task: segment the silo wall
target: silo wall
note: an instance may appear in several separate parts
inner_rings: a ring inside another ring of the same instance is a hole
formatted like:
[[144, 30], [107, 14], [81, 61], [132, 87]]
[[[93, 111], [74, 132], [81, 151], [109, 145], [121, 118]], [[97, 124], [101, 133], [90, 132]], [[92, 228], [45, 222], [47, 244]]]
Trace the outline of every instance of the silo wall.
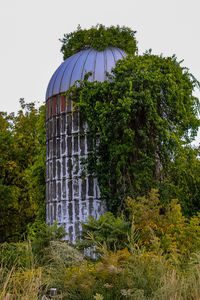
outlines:
[[88, 216], [93, 216], [97, 218], [106, 211], [106, 207], [105, 202], [100, 199], [100, 192], [97, 180], [92, 174], [83, 175], [81, 164], [82, 159], [88, 158], [92, 150], [92, 144], [90, 140], [87, 136], [88, 130], [82, 121], [78, 110], [73, 111], [73, 105], [70, 100], [66, 101], [66, 96], [59, 95], [49, 98], [46, 103], [46, 220], [47, 224], [52, 224], [57, 221], [58, 226], [63, 225], [66, 232], [66, 239], [74, 243], [81, 229], [80, 222], [86, 222]]

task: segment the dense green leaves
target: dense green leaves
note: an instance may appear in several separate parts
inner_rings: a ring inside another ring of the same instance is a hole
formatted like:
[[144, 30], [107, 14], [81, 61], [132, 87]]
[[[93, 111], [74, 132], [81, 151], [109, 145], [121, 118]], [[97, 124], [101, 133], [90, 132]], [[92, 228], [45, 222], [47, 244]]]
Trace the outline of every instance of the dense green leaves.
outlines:
[[[78, 87], [74, 87], [67, 93], [79, 108], [82, 117], [88, 123], [90, 130], [89, 137], [93, 142], [93, 152], [88, 157], [86, 164], [89, 173], [94, 174], [98, 177], [102, 198], [107, 200], [108, 210], [115, 213], [120, 212], [124, 206], [124, 199], [130, 195], [134, 197], [147, 195], [152, 187], [158, 187], [163, 203], [172, 198], [178, 198], [185, 215], [190, 216], [199, 210], [200, 174], [200, 163], [197, 150], [192, 149], [190, 142], [195, 138], [199, 125], [199, 101], [193, 94], [194, 88], [199, 86], [198, 81], [177, 61], [175, 56], [169, 57], [156, 56], [148, 52], [141, 56], [137, 55], [137, 44], [134, 31], [126, 27], [106, 27], [101, 24], [88, 30], [84, 30], [79, 27], [76, 31], [63, 36], [61, 49], [64, 59], [83, 49], [92, 48], [100, 51], [110, 46], [116, 46], [126, 51], [128, 57], [118, 62], [108, 81], [91, 83], [87, 81], [87, 74]], [[33, 103], [26, 104], [21, 98], [21, 108], [17, 115], [0, 113], [0, 229], [1, 241], [19, 241], [26, 232], [38, 224], [43, 224], [45, 217], [45, 107], [35, 108]], [[117, 225], [113, 223], [111, 227]]]
[[[127, 245], [127, 240], [131, 233], [131, 229], [130, 222], [128, 222], [122, 217], [116, 217], [111, 213], [109, 212], [104, 215], [100, 216], [98, 220], [93, 217], [89, 217], [86, 224], [82, 223], [81, 241], [79, 243], [83, 249], [87, 247], [93, 246], [97, 246], [100, 244], [106, 243], [109, 250], [120, 249], [124, 249]], [[94, 242], [95, 239], [96, 245]]]
[[0, 166], [1, 170], [0, 175], [0, 241], [17, 241], [23, 238], [27, 228], [27, 225], [33, 223], [38, 214], [42, 220], [45, 218], [45, 134], [45, 107], [41, 107], [38, 111], [33, 103], [26, 104], [23, 99], [20, 99], [21, 108], [16, 116], [4, 113], [0, 113]]
[[[79, 107], [81, 114], [89, 124], [90, 134], [94, 140], [99, 139], [98, 143], [94, 141], [94, 152], [89, 159], [89, 169], [97, 175], [100, 185], [103, 198], [107, 199], [108, 209], [115, 211], [123, 207], [123, 198], [130, 194], [136, 196], [146, 194], [153, 187], [159, 187], [160, 183], [168, 176], [170, 168], [173, 168], [175, 154], [194, 139], [199, 126], [197, 115], [199, 108], [198, 99], [193, 96], [193, 92], [198, 83], [192, 75], [173, 57], [165, 58], [147, 53], [142, 56], [129, 57], [118, 62], [111, 76], [109, 81], [91, 83], [85, 79], [78, 87], [74, 87], [67, 93]], [[174, 180], [173, 175], [170, 180]]]
[[98, 25], [88, 30], [83, 29], [79, 26], [76, 31], [64, 35], [63, 39], [59, 40], [62, 42], [61, 52], [63, 53], [63, 58], [64, 60], [74, 54], [82, 50], [90, 48], [95, 49], [101, 51], [105, 49], [110, 46], [118, 47], [124, 50], [127, 54], [134, 55], [137, 51], [137, 43], [135, 39], [135, 34], [136, 32], [127, 27], [123, 27], [117, 26], [106, 27], [102, 25]]
[[192, 215], [198, 212], [200, 208], [200, 172], [200, 161], [198, 156], [199, 150], [197, 149], [193, 149], [188, 146], [186, 147], [180, 147], [174, 154], [174, 159], [169, 162], [168, 171], [159, 186], [162, 199], [166, 199], [170, 197], [177, 198], [181, 204], [182, 210], [187, 217]]

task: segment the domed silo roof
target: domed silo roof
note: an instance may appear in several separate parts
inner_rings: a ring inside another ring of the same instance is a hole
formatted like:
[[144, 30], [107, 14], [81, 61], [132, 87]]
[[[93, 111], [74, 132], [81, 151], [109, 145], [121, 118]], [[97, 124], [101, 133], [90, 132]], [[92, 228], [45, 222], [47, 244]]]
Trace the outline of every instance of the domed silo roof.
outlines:
[[106, 72], [110, 73], [112, 68], [114, 68], [117, 61], [126, 57], [126, 53], [122, 50], [118, 48], [114, 47], [109, 47], [103, 51], [98, 51], [93, 49], [89, 49], [83, 50], [73, 55], [65, 60], [58, 68], [53, 75], [48, 85], [46, 96], [46, 100], [55, 95], [65, 92], [74, 84], [76, 80], [83, 80], [85, 73], [92, 72], [92, 74], [88, 80], [94, 82], [92, 81], [97, 81], [102, 82], [106, 80]]

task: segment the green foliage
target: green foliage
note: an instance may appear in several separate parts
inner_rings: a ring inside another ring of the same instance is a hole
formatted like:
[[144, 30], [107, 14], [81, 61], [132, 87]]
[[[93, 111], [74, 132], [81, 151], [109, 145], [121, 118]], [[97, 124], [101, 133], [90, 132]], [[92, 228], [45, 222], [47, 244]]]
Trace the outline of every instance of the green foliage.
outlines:
[[[130, 219], [128, 233], [131, 227], [135, 229], [138, 233], [138, 242], [130, 238], [129, 234], [123, 236], [123, 245], [127, 245], [128, 248], [118, 250], [122, 244], [120, 240], [116, 240], [115, 246], [110, 250], [110, 242], [106, 230], [101, 230], [102, 221], [98, 222], [90, 218], [84, 229], [87, 228], [86, 242], [89, 236], [95, 246], [99, 249], [101, 254], [100, 259], [97, 263], [84, 264], [67, 268], [66, 272], [66, 276], [63, 280], [66, 299], [92, 299], [95, 295], [99, 294], [105, 299], [167, 299], [176, 295], [180, 299], [198, 299], [200, 294], [199, 252], [200, 246], [200, 233], [199, 229], [200, 215], [193, 216], [190, 221], [183, 217], [180, 207], [176, 200], [169, 201], [169, 204], [165, 208], [161, 205], [158, 192], [156, 190], [152, 190], [147, 197], [138, 197], [136, 200], [129, 197], [126, 201], [128, 214]], [[101, 218], [108, 223], [116, 224], [116, 218], [110, 213]], [[123, 217], [119, 222], [119, 216], [117, 224], [124, 222]], [[111, 237], [114, 231], [111, 227]]]
[[[9, 239], [9, 235], [11, 223], [12, 218], [12, 227], [17, 227], [17, 210], [18, 206], [17, 202], [19, 198], [19, 189], [15, 183], [17, 174], [19, 173], [19, 168], [16, 162], [16, 158], [15, 147], [14, 139], [12, 133], [13, 128], [12, 124], [14, 116], [1, 112], [0, 115], [0, 170], [1, 168], [0, 177], [0, 234], [1, 240]], [[10, 216], [16, 216], [16, 218], [13, 218]]]
[[139, 197], [136, 199], [129, 197], [125, 200], [126, 206], [126, 216], [116, 217], [111, 213], [107, 213], [96, 220], [92, 217], [89, 217], [86, 224], [82, 224], [83, 230], [81, 237], [80, 245], [85, 248], [90, 247], [95, 248], [97, 252], [101, 253], [102, 249], [102, 244], [106, 246], [107, 251], [112, 251], [125, 249], [127, 247], [130, 252], [132, 248], [139, 247], [147, 252], [157, 255], [166, 255], [167, 257], [172, 259], [175, 255], [177, 260], [187, 260], [190, 255], [200, 249], [200, 214], [193, 215], [192, 219], [188, 219], [183, 216], [180, 205], [176, 199], [169, 200], [167, 205], [163, 206], [160, 201], [160, 195], [158, 194], [158, 190], [152, 189], [147, 196]]
[[[90, 238], [93, 243], [88, 245], [98, 247], [99, 253], [98, 260], [84, 259], [81, 253], [64, 242], [58, 241], [62, 236], [55, 225], [48, 228], [40, 224], [31, 231], [32, 237], [31, 241], [17, 244], [2, 244], [0, 248], [0, 298], [9, 293], [17, 298], [40, 299], [44, 294], [48, 295], [48, 290], [51, 286], [57, 288], [60, 299], [77, 300], [91, 300], [99, 297], [106, 300], [136, 299], [140, 300], [173, 299], [174, 295], [179, 299], [199, 299], [200, 295], [200, 231], [199, 227], [200, 219], [198, 214], [189, 220], [182, 216], [180, 206], [176, 200], [168, 201], [166, 208], [161, 205], [158, 192], [152, 189], [147, 197], [138, 197], [137, 199], [127, 198], [126, 205], [129, 220], [125, 221], [125, 216], [115, 217], [109, 212], [98, 221], [90, 218], [84, 229], [87, 233], [86, 242]], [[138, 232], [137, 241], [131, 237], [130, 232]]]
[[37, 128], [37, 136], [36, 153], [33, 158], [33, 163], [26, 170], [25, 174], [28, 186], [28, 191], [31, 203], [34, 203], [37, 208], [37, 216], [40, 220], [45, 221], [46, 214], [45, 203], [45, 193], [46, 189], [45, 185], [46, 177], [46, 129], [45, 125], [46, 115], [46, 109], [45, 104], [39, 108], [38, 112], [38, 116], [36, 124]]
[[31, 300], [40, 299], [42, 295], [42, 293], [45, 293], [47, 286], [48, 288], [48, 283], [43, 281], [42, 278], [42, 273], [40, 268], [36, 268], [32, 267], [33, 268], [27, 269], [22, 268], [15, 270], [14, 268], [9, 271], [10, 272], [6, 274], [5, 269], [0, 270], [3, 272], [0, 275], [0, 298], [3, 299], [8, 299], [12, 298], [17, 299], [29, 299]]
[[200, 192], [200, 176], [199, 178], [200, 170], [200, 161], [198, 156], [199, 150], [197, 149], [193, 149], [188, 146], [183, 147], [179, 147], [174, 154], [174, 159], [169, 162], [168, 172], [166, 174], [159, 186], [159, 190], [161, 195], [161, 199], [168, 199], [171, 197], [179, 199], [179, 202], [181, 205], [182, 210], [185, 216], [190, 217], [195, 213], [199, 212], [200, 206], [199, 198]]
[[8, 294], [13, 296], [17, 299], [41, 299], [42, 295], [47, 294], [47, 289], [53, 286], [57, 288], [60, 293], [64, 288], [64, 282], [66, 269], [72, 265], [79, 265], [83, 263], [83, 257], [79, 252], [68, 245], [68, 243], [59, 241], [63, 236], [62, 231], [63, 230], [56, 227], [55, 223], [53, 227], [49, 227], [46, 225], [35, 228], [35, 233], [32, 229], [32, 236], [31, 241], [25, 241], [21, 243], [6, 243], [0, 244], [0, 299], [3, 299]]
[[[16, 243], [0, 243], [0, 259], [1, 265], [10, 269], [14, 266], [17, 268], [29, 268], [32, 263], [37, 264], [42, 257], [44, 258], [49, 255], [54, 249], [51, 243], [61, 241], [64, 236], [66, 235], [62, 227], [57, 227], [56, 223], [52, 226], [42, 223], [39, 221], [28, 227], [28, 236], [29, 240], [24, 242]], [[49, 247], [48, 254], [45, 253], [45, 250]]]
[[48, 282], [51, 287], [55, 287], [58, 289], [58, 293], [65, 293], [65, 288], [64, 284], [66, 277], [66, 270], [69, 268], [79, 266], [83, 264], [85, 260], [83, 259], [83, 255], [77, 250], [72, 247], [66, 242], [56, 241], [52, 241], [49, 247], [44, 249], [42, 253], [42, 257], [39, 259], [42, 263], [43, 271], [43, 277], [47, 278]]
[[[194, 253], [189, 259], [187, 264], [180, 270], [179, 265], [174, 265], [163, 255], [147, 252], [138, 248], [132, 248], [132, 252], [126, 249], [115, 251], [108, 251], [103, 253], [100, 262], [90, 263], [84, 260], [75, 258], [78, 252], [71, 248], [65, 243], [60, 243], [56, 242], [54, 257], [51, 257], [50, 247], [45, 250], [49, 253], [49, 265], [34, 265], [31, 250], [27, 256], [27, 260], [30, 260], [30, 264], [22, 267], [18, 266], [14, 266], [9, 270], [1, 264], [0, 275], [0, 298], [4, 299], [6, 295], [10, 295], [17, 299], [41, 299], [43, 295], [48, 295], [49, 288], [56, 287], [58, 291], [58, 299], [77, 300], [88, 300], [93, 299], [118, 300], [127, 299], [142, 300], [193, 299], [199, 299], [200, 295], [200, 274], [199, 270], [200, 262], [200, 257], [199, 252]], [[63, 264], [62, 259], [63, 254], [71, 256], [75, 255], [68, 265]], [[23, 246], [18, 244], [15, 247], [16, 254], [20, 251], [16, 248]], [[60, 258], [56, 261], [56, 256]]]
[[83, 29], [79, 26], [76, 31], [68, 34], [64, 34], [64, 38], [60, 40], [62, 43], [61, 51], [63, 54], [63, 58], [64, 60], [74, 54], [82, 50], [90, 48], [95, 49], [99, 51], [103, 51], [105, 49], [110, 46], [118, 47], [124, 50], [127, 54], [134, 55], [137, 51], [137, 43], [135, 39], [135, 34], [136, 32], [127, 27], [114, 26], [106, 27], [101, 24], [88, 30]]
[[47, 225], [44, 221], [43, 223], [39, 221], [40, 222], [35, 222], [32, 227], [29, 227], [29, 238], [31, 241], [33, 252], [38, 258], [41, 256], [41, 252], [46, 248], [50, 246], [51, 241], [58, 241], [65, 237], [66, 234], [63, 227], [57, 227], [57, 223], [55, 222], [53, 226]]
[[[95, 249], [99, 254], [97, 259], [84, 259], [82, 253], [62, 241], [65, 234], [63, 229], [56, 226], [47, 226], [44, 221], [45, 209], [45, 106], [37, 110], [33, 103], [26, 104], [21, 98], [21, 109], [16, 116], [0, 112], [0, 231], [1, 241], [13, 242], [0, 244], [0, 298], [4, 299], [8, 293], [19, 299], [41, 299], [49, 287], [57, 287], [60, 299], [102, 299], [106, 300], [117, 299], [151, 300], [160, 299], [200, 299], [200, 216], [199, 212], [200, 163], [197, 149], [192, 149], [190, 143], [196, 135], [199, 125], [198, 115], [199, 109], [198, 99], [193, 96], [193, 89], [200, 84], [174, 57], [165, 58], [146, 53], [142, 56], [133, 56], [137, 51], [134, 31], [128, 28], [112, 27], [107, 28], [100, 25], [87, 31], [80, 28], [75, 32], [64, 36], [62, 50], [65, 59], [81, 49], [92, 48], [102, 50], [109, 46], [116, 46], [126, 51], [130, 56], [117, 64], [107, 82], [88, 83], [86, 76], [84, 81], [67, 93], [78, 107], [83, 118], [88, 123], [90, 130], [88, 138], [92, 141], [94, 150], [86, 162], [89, 173], [98, 176], [102, 198], [106, 199], [108, 206], [117, 216], [110, 212], [101, 216], [98, 221], [91, 217], [86, 224], [82, 224], [83, 230], [79, 246]], [[29, 235], [30, 242], [12, 243], [23, 239], [23, 235]]]
[[127, 239], [131, 232], [130, 222], [125, 221], [122, 217], [116, 217], [110, 212], [100, 216], [98, 220], [93, 217], [89, 217], [86, 224], [81, 223], [82, 226], [81, 239], [78, 244], [84, 249], [88, 247], [98, 246], [98, 244], [106, 243], [107, 247], [111, 250], [118, 249], [124, 249], [127, 245]]
[[94, 295], [100, 294], [105, 300], [118, 299], [153, 299], [153, 295], [157, 291], [164, 274], [171, 269], [165, 258], [155, 256], [151, 256], [138, 249], [131, 253], [126, 249], [113, 252], [108, 252], [103, 254], [101, 261], [95, 264], [80, 265], [79, 267], [72, 267], [67, 269], [64, 284], [66, 288], [66, 299], [93, 299]]
[[20, 100], [21, 108], [15, 117], [14, 114], [8, 115], [5, 113], [0, 113], [0, 168], [1, 166], [0, 180], [0, 242], [8, 241], [18, 241], [23, 239], [28, 224], [33, 223], [36, 217], [40, 218], [44, 220], [45, 214], [45, 108], [43, 105], [38, 111], [35, 107], [34, 103], [27, 103], [22, 99]]
[[4, 267], [9, 269], [10, 271], [14, 266], [17, 268], [28, 268], [30, 267], [33, 260], [31, 245], [29, 242], [22, 242], [20, 243], [4, 243], [0, 244], [0, 257], [1, 267]]
[[161, 181], [167, 177], [175, 154], [179, 149], [193, 140], [199, 127], [199, 120], [197, 116], [199, 105], [198, 99], [192, 95], [195, 87], [200, 83], [173, 57], [165, 58], [147, 53], [142, 56], [129, 57], [118, 62], [109, 81], [92, 83], [85, 80], [79, 83], [79, 87], [73, 87], [68, 91], [68, 95], [80, 109], [80, 113], [87, 122], [90, 129], [90, 138], [93, 139], [94, 150], [88, 159], [88, 166], [89, 172], [94, 172], [98, 178], [102, 195], [107, 201], [108, 210], [117, 212], [123, 207], [123, 199], [128, 195], [136, 196], [146, 194], [150, 191], [151, 187], [159, 187]]
[[195, 215], [189, 220], [184, 217], [181, 211], [181, 207], [176, 198], [172, 200], [164, 207], [160, 202], [160, 197], [157, 190], [152, 190], [147, 197], [138, 197], [136, 200], [129, 197], [126, 200], [127, 209], [129, 213], [130, 220], [133, 220], [133, 224], [139, 235], [140, 239], [138, 245], [143, 247], [147, 250], [157, 253], [158, 250], [167, 255], [172, 256], [176, 253], [177, 258], [181, 257], [182, 260], [186, 258], [194, 252], [198, 251], [200, 248], [200, 230], [199, 226], [200, 222], [200, 214]]

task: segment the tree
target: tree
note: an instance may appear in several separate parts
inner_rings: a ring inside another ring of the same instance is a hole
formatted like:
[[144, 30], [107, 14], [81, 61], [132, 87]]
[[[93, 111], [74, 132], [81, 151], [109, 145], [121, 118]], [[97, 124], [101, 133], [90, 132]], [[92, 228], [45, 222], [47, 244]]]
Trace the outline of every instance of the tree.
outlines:
[[45, 184], [46, 178], [46, 129], [45, 125], [46, 117], [46, 106], [42, 105], [39, 109], [36, 124], [37, 144], [35, 145], [36, 150], [35, 154], [33, 158], [33, 163], [27, 168], [26, 173], [26, 178], [28, 186], [28, 190], [29, 196], [32, 202], [36, 205], [37, 209], [37, 219], [41, 221], [45, 222], [46, 216], [46, 205], [45, 198], [46, 188]]
[[16, 177], [18, 173], [18, 167], [16, 163], [15, 149], [15, 145], [14, 140], [12, 133], [12, 127], [13, 115], [8, 115], [2, 112], [0, 114], [0, 170], [1, 168], [0, 177], [0, 232], [1, 240], [3, 240], [10, 235], [11, 228], [15, 227], [16, 220], [15, 216], [17, 215], [17, 205], [16, 200], [19, 196], [18, 189], [14, 184]]
[[[98, 176], [103, 199], [107, 199], [108, 209], [115, 211], [123, 207], [123, 200], [129, 195], [136, 197], [140, 195], [146, 195], [152, 187], [158, 187], [167, 177], [174, 163], [174, 156], [193, 140], [197, 133], [199, 122], [197, 116], [199, 108], [199, 101], [193, 94], [194, 88], [199, 85], [198, 81], [177, 61], [176, 57], [165, 57], [153, 55], [149, 52], [141, 56], [128, 57], [118, 62], [110, 77], [110, 80], [102, 83], [98, 82], [92, 83], [87, 81], [87, 77], [78, 87], [74, 86], [67, 94], [79, 108], [81, 115], [87, 120], [90, 130], [90, 134], [94, 141], [94, 152], [88, 159], [88, 168]], [[98, 136], [99, 142], [95, 142]]]
[[33, 223], [38, 214], [44, 218], [45, 210], [44, 211], [45, 200], [45, 129], [44, 106], [39, 110], [36, 109], [34, 103], [26, 103], [22, 98], [20, 101], [21, 108], [16, 116], [3, 113], [0, 114], [0, 164], [1, 169], [0, 178], [0, 232], [1, 242], [6, 241], [17, 241], [23, 238], [27, 228], [27, 225]]
[[174, 153], [174, 159], [169, 162], [168, 171], [159, 186], [160, 189], [161, 199], [166, 199], [170, 197], [179, 199], [179, 202], [181, 205], [182, 210], [185, 216], [189, 217], [195, 213], [199, 212], [200, 206], [200, 200], [199, 202], [200, 194], [200, 169], [199, 150], [193, 148], [189, 146], [181, 147]]

